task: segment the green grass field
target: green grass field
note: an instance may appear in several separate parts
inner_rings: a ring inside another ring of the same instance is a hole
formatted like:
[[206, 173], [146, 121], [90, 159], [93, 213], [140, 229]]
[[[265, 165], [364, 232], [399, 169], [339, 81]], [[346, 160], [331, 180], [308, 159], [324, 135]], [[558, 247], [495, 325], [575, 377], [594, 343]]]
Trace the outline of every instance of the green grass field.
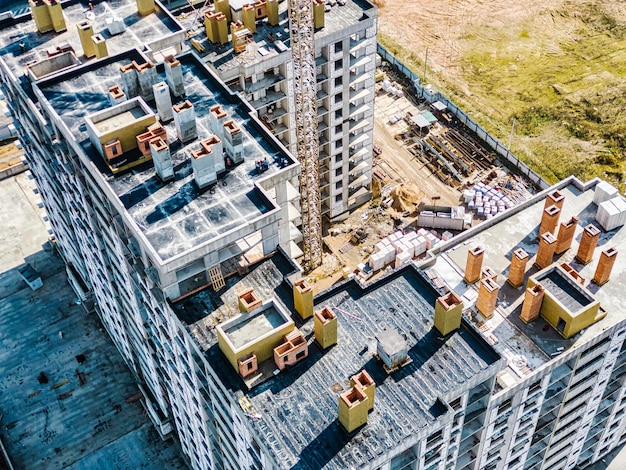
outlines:
[[[626, 25], [594, 2], [578, 0], [575, 7], [567, 2], [558, 10], [547, 9], [524, 24], [504, 27], [482, 27], [479, 32], [467, 30], [458, 41], [460, 45], [456, 62], [456, 82], [430, 70], [426, 80], [442, 91], [503, 143], [507, 144], [515, 120], [512, 151], [548, 181], [553, 182], [573, 174], [584, 180], [599, 176], [618, 186], [622, 192], [626, 187]], [[424, 62], [381, 35], [380, 42], [396, 53], [421, 76]]]

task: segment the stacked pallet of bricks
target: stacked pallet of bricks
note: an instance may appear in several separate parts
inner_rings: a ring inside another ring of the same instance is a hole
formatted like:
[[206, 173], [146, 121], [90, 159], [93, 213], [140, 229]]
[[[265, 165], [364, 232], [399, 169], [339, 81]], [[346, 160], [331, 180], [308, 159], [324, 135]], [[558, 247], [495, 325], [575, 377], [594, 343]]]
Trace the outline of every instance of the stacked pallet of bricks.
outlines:
[[440, 240], [436, 235], [424, 229], [420, 229], [416, 232], [411, 230], [405, 234], [401, 231], [396, 232], [383, 239], [375, 245], [374, 252], [370, 257], [368, 263], [370, 267], [373, 271], [377, 271], [393, 263], [395, 270], [411, 262], [411, 260], [421, 255], [436, 244]]

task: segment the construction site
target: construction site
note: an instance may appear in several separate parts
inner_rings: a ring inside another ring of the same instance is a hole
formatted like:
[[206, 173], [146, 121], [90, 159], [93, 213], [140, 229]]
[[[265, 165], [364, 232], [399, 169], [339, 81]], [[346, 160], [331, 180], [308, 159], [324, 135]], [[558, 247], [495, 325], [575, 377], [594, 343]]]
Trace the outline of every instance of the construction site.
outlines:
[[[519, 204], [528, 199], [536, 190], [531, 183], [509, 169], [497, 159], [496, 153], [454, 117], [441, 102], [430, 103], [416, 95], [415, 89], [407, 79], [388, 63], [379, 60], [376, 77], [374, 144], [372, 176], [372, 201], [346, 217], [331, 224], [323, 239], [326, 252], [322, 266], [312, 273], [310, 278], [321, 290], [354, 272], [364, 282], [423, 255], [440, 240], [446, 240], [456, 234]], [[425, 248], [414, 251], [412, 257], [404, 256], [400, 261], [395, 258], [376, 270], [370, 262], [370, 256], [380, 250], [379, 243], [391, 236], [407, 235], [412, 238], [419, 232], [426, 241]], [[453, 214], [460, 218], [455, 223]]]

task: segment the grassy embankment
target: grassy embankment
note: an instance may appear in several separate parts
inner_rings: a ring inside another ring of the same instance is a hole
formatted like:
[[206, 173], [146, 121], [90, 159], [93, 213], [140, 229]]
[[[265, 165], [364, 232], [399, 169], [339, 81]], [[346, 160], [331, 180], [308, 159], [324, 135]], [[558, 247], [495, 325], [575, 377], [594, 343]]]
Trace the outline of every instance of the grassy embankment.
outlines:
[[[622, 192], [626, 189], [626, 26], [624, 22], [589, 0], [584, 0], [573, 5], [567, 2], [558, 10], [546, 10], [525, 24], [480, 28], [480, 33], [466, 31], [458, 40], [458, 53], [454, 63], [457, 73], [445, 74], [428, 71], [427, 81], [441, 90], [504, 144], [508, 143], [512, 125], [515, 120], [512, 150], [515, 154], [548, 181], [552, 183], [573, 173], [585, 181], [597, 175], [618, 186]], [[408, 51], [402, 51], [399, 45], [380, 34], [381, 43], [404, 59], [410, 67], [421, 76], [423, 68], [422, 58]]]

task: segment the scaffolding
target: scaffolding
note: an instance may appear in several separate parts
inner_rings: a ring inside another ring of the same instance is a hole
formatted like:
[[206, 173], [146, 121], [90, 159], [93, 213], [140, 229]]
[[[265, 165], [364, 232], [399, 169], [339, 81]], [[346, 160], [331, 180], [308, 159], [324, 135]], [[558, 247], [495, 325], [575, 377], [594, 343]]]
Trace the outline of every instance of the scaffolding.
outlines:
[[306, 271], [311, 271], [322, 263], [322, 241], [321, 206], [319, 180], [319, 149], [317, 119], [316, 73], [314, 37], [313, 4], [310, 0], [289, 0], [289, 16], [292, 56], [293, 60], [296, 131], [296, 141], [297, 157], [302, 167], [300, 178], [301, 207], [304, 259], [302, 264]]

